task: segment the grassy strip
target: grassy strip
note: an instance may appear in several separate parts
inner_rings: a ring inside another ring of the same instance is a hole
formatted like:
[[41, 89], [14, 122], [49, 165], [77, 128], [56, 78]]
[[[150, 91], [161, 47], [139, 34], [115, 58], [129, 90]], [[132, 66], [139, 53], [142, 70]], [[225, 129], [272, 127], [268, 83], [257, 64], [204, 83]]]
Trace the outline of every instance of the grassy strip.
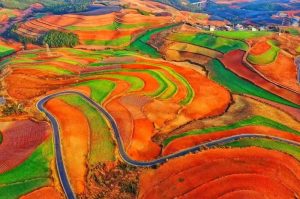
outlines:
[[7, 65], [7, 64], [11, 63], [12, 58], [11, 60], [11, 58], [8, 58], [0, 62], [0, 70], [4, 69]]
[[98, 51], [88, 51], [76, 49], [69, 48], [65, 48], [62, 50], [66, 51], [71, 54], [81, 58], [92, 58], [97, 59], [101, 58], [105, 56], [117, 57], [121, 57], [134, 55], [137, 53], [124, 50], [115, 50], [111, 49]]
[[[3, 186], [0, 187], [0, 199], [16, 199], [39, 188], [46, 186], [46, 185], [50, 184], [50, 180], [47, 178], [40, 178], [38, 179], [33, 179], [26, 181], [14, 184], [7, 185]], [[23, 172], [26, 171], [25, 169]]]
[[216, 59], [212, 60], [208, 67], [210, 71], [209, 75], [211, 79], [226, 87], [232, 91], [232, 92], [240, 94], [246, 94], [255, 96], [270, 100], [278, 103], [290, 106], [296, 108], [300, 108], [300, 106], [280, 97], [265, 90], [255, 85], [248, 81], [241, 78], [229, 70], [225, 68], [223, 64], [219, 61], [219, 60]]
[[157, 28], [155, 29], [149, 30], [144, 34], [138, 37], [135, 41], [130, 44], [129, 49], [133, 51], [138, 51], [148, 55], [152, 57], [157, 58], [161, 57], [160, 53], [154, 48], [147, 43], [150, 40], [151, 36], [158, 33], [169, 29], [173, 27], [178, 25], [179, 24], [174, 24], [172, 25], [166, 26], [161, 28]]
[[53, 155], [53, 147], [52, 139], [49, 139], [46, 141], [37, 148], [28, 159], [27, 159], [21, 164], [13, 169], [1, 174], [0, 175], [0, 186], [13, 183], [20, 182], [30, 179], [37, 178], [46, 178], [50, 176], [50, 160], [52, 159]]
[[222, 37], [218, 37], [210, 34], [206, 34], [200, 33], [201, 34], [183, 33], [174, 33], [167, 38], [173, 41], [174, 41], [187, 43], [199, 46], [218, 51], [224, 53], [226, 53], [236, 49], [247, 50], [249, 46], [245, 43], [241, 41]]
[[[140, 69], [118, 69], [116, 70], [99, 71], [95, 72], [81, 75], [83, 76], [81, 77], [86, 77], [96, 75], [110, 75], [110, 73], [117, 72], [133, 72], [146, 73], [153, 77], [158, 83], [159, 84], [159, 88], [155, 91], [150, 93], [145, 93], [145, 95], [152, 97], [157, 97], [161, 96], [164, 92], [172, 93], [172, 91], [165, 91], [168, 90], [168, 83], [167, 84], [166, 79], [162, 73], [157, 71], [158, 70]], [[171, 81], [169, 80], [168, 80], [169, 82]], [[169, 88], [169, 89], [173, 89], [171, 88]]]
[[113, 31], [121, 29], [122, 30], [130, 29], [141, 28], [147, 27], [151, 25], [150, 23], [142, 23], [130, 24], [126, 24], [115, 22], [114, 22], [111, 24], [100, 26], [69, 26], [65, 28], [65, 29], [73, 31], [88, 31], [86, 32], [93, 31], [101, 31], [106, 30]]
[[[84, 113], [84, 114], [88, 120], [90, 128], [90, 150], [88, 158], [90, 166], [94, 166], [100, 162], [106, 162], [115, 160], [115, 155], [114, 151], [115, 149], [115, 145], [111, 135], [110, 129], [107, 124], [105, 120], [99, 112], [92, 106], [81, 97], [77, 95], [67, 95], [60, 98], [70, 105], [75, 107]], [[98, 99], [97, 97], [93, 100]]]
[[281, 142], [267, 139], [243, 139], [230, 143], [226, 144], [225, 146], [230, 147], [236, 147], [240, 148], [243, 147], [247, 147], [254, 146], [268, 149], [275, 150], [286, 153], [294, 157], [299, 160], [300, 160], [300, 148], [296, 146]]
[[0, 58], [2, 58], [11, 54], [15, 52], [16, 51], [12, 48], [0, 45]]
[[156, 70], [155, 71], [160, 77], [167, 85], [166, 89], [164, 89], [164, 92], [160, 95], [159, 96], [160, 99], [168, 99], [175, 95], [178, 89], [175, 83], [174, 83], [166, 77], [164, 73], [160, 71]]
[[83, 42], [87, 45], [93, 45], [110, 46], [121, 46], [129, 44], [131, 40], [131, 35], [126, 35], [128, 36], [123, 36], [119, 38], [115, 39], [107, 40], [86, 40]]
[[273, 44], [272, 42], [268, 41], [268, 44], [272, 47], [269, 50], [259, 55], [255, 55], [249, 54], [247, 57], [247, 59], [250, 63], [258, 65], [264, 65], [269, 64], [275, 61], [277, 57], [279, 52], [280, 52], [280, 48]]
[[26, 66], [26, 68], [35, 69], [36, 69], [44, 71], [52, 72], [56, 74], [63, 75], [71, 75], [74, 73], [72, 72], [61, 68], [55, 67], [57, 66], [39, 64], [37, 65], [30, 66]]
[[128, 91], [128, 92], [132, 92], [141, 90], [145, 85], [144, 81], [137, 77], [133, 76], [122, 75], [114, 74], [103, 74], [105, 75], [101, 75], [101, 77], [111, 78], [118, 79], [128, 82], [129, 82], [130, 86], [131, 85], [129, 90]]
[[80, 65], [82, 64], [78, 61], [63, 57], [58, 57], [60, 58], [56, 58], [55, 61], [57, 61], [69, 64], [74, 65]]
[[3, 141], [3, 134], [0, 130], [0, 145]]
[[170, 67], [160, 64], [156, 64], [148, 62], [146, 63], [140, 63], [143, 64], [148, 65], [155, 66], [159, 67], [165, 70], [169, 73], [184, 85], [187, 90], [187, 94], [185, 98], [182, 100], [180, 102], [181, 105], [186, 105], [190, 103], [193, 99], [195, 95], [194, 91], [189, 82], [182, 76], [173, 69]]
[[115, 83], [112, 82], [107, 80], [92, 80], [90, 81], [84, 82], [76, 84], [74, 85], [77, 86], [86, 86], [90, 87], [91, 91], [91, 98], [96, 101], [96, 102], [102, 104], [105, 99], [112, 91], [115, 87], [116, 86]]
[[300, 35], [300, 31], [296, 29], [292, 28], [289, 28], [288, 31], [291, 35], [298, 36]]
[[212, 34], [219, 37], [225, 37], [231, 39], [242, 40], [251, 39], [255, 38], [268, 36], [272, 34], [271, 32], [263, 31], [213, 31]]
[[186, 136], [199, 135], [216, 132], [230, 130], [239, 128], [247, 126], [264, 126], [269, 127], [283, 131], [291, 133], [298, 135], [300, 135], [300, 132], [297, 131], [287, 126], [267, 118], [260, 116], [253, 116], [251, 118], [239, 121], [230, 125], [225, 126], [213, 127], [199, 130], [195, 130], [184, 133], [170, 137], [163, 141], [163, 145], [165, 146], [169, 144], [171, 142], [176, 139], [181, 138]]

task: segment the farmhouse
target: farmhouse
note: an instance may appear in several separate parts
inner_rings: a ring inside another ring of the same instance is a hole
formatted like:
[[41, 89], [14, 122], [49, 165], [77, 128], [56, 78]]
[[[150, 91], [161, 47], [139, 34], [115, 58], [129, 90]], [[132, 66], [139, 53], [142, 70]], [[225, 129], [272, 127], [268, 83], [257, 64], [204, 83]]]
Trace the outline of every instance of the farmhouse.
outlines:
[[207, 0], [189, 0], [192, 5], [198, 8], [203, 9], [205, 8], [207, 4]]

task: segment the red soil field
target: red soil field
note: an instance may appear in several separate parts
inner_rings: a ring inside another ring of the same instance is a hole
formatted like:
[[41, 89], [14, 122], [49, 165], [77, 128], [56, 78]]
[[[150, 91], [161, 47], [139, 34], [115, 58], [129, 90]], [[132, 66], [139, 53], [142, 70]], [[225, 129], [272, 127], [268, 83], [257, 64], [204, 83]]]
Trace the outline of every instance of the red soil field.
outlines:
[[[14, 69], [13, 72], [8, 75], [4, 80], [6, 84], [8, 94], [12, 97], [20, 100], [24, 100], [31, 99], [38, 96], [42, 95], [51, 90], [52, 90], [64, 87], [64, 86], [72, 83], [76, 83], [76, 79], [61, 79], [56, 75], [45, 72], [39, 70], [31, 69]], [[14, 81], [17, 79], [19, 81]]]
[[255, 68], [259, 71], [265, 76], [273, 81], [290, 88], [300, 93], [300, 87], [297, 81], [297, 72], [296, 68], [297, 68], [292, 57], [289, 57], [280, 52], [275, 62], [271, 63], [267, 65], [254, 65]]
[[119, 102], [119, 98], [116, 98], [109, 103], [105, 105], [106, 110], [111, 114], [118, 125], [119, 130], [124, 144], [124, 147], [127, 148], [131, 140], [134, 126], [132, 117], [129, 111]]
[[0, 174], [10, 170], [14, 168], [19, 165], [27, 159], [41, 143], [47, 139], [50, 134], [50, 130], [49, 125], [45, 122], [41, 122], [37, 123], [30, 120], [24, 120], [22, 121], [12, 122], [9, 126], [4, 129], [0, 129], [3, 133], [3, 141], [0, 145]]
[[50, 113], [54, 115], [58, 122], [60, 126], [61, 131], [60, 131], [63, 153], [64, 161], [72, 186], [77, 194], [83, 193], [85, 189], [85, 177], [87, 172], [86, 163], [86, 158], [88, 154], [89, 150], [89, 143], [90, 131], [89, 124], [86, 118], [82, 112], [77, 109], [58, 99], [52, 99], [46, 103], [45, 107]]
[[299, 95], [283, 88], [281, 88], [270, 82], [266, 80], [258, 74], [254, 72], [244, 65], [242, 59], [243, 61], [243, 57], [245, 54], [245, 52], [241, 50], [235, 50], [225, 54], [223, 58], [221, 60], [222, 62], [225, 66], [227, 68], [239, 76], [246, 79], [260, 87], [268, 91], [286, 99], [294, 103], [299, 104], [300, 104], [300, 100]]
[[270, 49], [272, 47], [266, 42], [268, 41], [259, 41], [261, 42], [257, 42], [253, 47], [252, 46], [250, 51], [249, 53], [253, 55], [260, 55], [264, 53]]
[[265, 199], [265, 196], [261, 195], [262, 194], [257, 191], [249, 190], [238, 190], [240, 191], [235, 191], [229, 192], [218, 198], [219, 199]]
[[162, 198], [196, 198], [211, 199], [220, 197], [224, 197], [228, 194], [233, 194], [234, 191], [241, 195], [251, 194], [249, 198], [253, 197], [253, 191], [270, 198], [294, 198], [293, 196], [300, 194], [300, 164], [297, 160], [286, 154], [275, 151], [254, 147], [239, 149], [240, 148], [231, 149], [213, 149], [200, 152], [196, 154], [192, 154], [175, 159], [169, 161], [156, 170], [149, 170], [144, 172], [140, 178], [140, 187], [139, 198], [147, 198], [151, 199]]
[[164, 148], [163, 153], [165, 155], [171, 154], [184, 149], [198, 145], [202, 143], [203, 143], [214, 140], [235, 135], [244, 134], [260, 134], [274, 136], [295, 141], [300, 141], [300, 136], [294, 135], [294, 134], [282, 131], [268, 127], [262, 126], [247, 126], [239, 128], [230, 130], [229, 130], [198, 135], [187, 136], [180, 138], [176, 139], [170, 143]]
[[61, 194], [53, 187], [45, 187], [41, 188], [32, 192], [21, 197], [20, 199], [52, 199], [61, 199], [63, 198]]
[[155, 144], [151, 139], [153, 135], [154, 129], [153, 123], [148, 120], [149, 119], [143, 118], [145, 119], [138, 119], [134, 120], [134, 125], [133, 134], [129, 145], [127, 151], [128, 155], [135, 159], [136, 160], [141, 160], [139, 161], [145, 160], [149, 160], [153, 159], [159, 155], [160, 153], [160, 149], [159, 145]]

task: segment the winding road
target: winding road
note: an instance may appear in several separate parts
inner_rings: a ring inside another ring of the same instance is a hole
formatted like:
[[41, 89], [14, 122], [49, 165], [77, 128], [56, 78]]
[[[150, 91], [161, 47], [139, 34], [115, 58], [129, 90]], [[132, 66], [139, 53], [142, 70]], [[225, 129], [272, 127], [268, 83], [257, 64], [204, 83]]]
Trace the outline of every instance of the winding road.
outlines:
[[126, 152], [123, 143], [116, 121], [113, 118], [106, 110], [90, 98], [83, 94], [79, 92], [75, 91], [64, 91], [58, 93], [52, 94], [45, 97], [39, 101], [36, 106], [42, 112], [46, 114], [51, 123], [53, 129], [54, 135], [54, 139], [56, 158], [56, 164], [61, 184], [64, 190], [65, 194], [68, 199], [75, 199], [76, 197], [75, 193], [73, 192], [72, 187], [68, 178], [65, 166], [64, 166], [62, 150], [61, 145], [61, 141], [59, 129], [59, 125], [54, 116], [50, 113], [47, 110], [44, 106], [46, 102], [53, 98], [64, 95], [74, 94], [78, 95], [84, 99], [101, 113], [105, 116], [109, 123], [112, 128], [115, 139], [116, 140], [120, 155], [124, 162], [131, 165], [139, 167], [150, 167], [158, 165], [168, 161], [168, 160], [203, 150], [203, 149], [210, 148], [215, 146], [227, 144], [240, 139], [249, 138], [261, 138], [270, 139], [281, 142], [300, 147], [300, 143], [293, 141], [277, 137], [260, 134], [242, 134], [228, 137], [208, 142], [189, 148], [183, 150], [173, 154], [169, 155], [147, 162], [143, 162], [134, 160], [129, 157]]

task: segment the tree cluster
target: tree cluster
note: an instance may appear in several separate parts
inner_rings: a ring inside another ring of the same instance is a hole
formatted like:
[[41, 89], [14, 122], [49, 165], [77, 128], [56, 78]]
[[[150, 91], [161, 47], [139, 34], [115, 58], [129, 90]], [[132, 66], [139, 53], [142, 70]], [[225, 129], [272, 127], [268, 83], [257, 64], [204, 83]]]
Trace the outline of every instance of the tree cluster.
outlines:
[[64, 32], [56, 30], [52, 30], [48, 32], [41, 37], [39, 43], [44, 44], [48, 44], [50, 48], [51, 47], [55, 48], [62, 47], [72, 47], [76, 46], [79, 42], [79, 39], [77, 35], [73, 33]]

